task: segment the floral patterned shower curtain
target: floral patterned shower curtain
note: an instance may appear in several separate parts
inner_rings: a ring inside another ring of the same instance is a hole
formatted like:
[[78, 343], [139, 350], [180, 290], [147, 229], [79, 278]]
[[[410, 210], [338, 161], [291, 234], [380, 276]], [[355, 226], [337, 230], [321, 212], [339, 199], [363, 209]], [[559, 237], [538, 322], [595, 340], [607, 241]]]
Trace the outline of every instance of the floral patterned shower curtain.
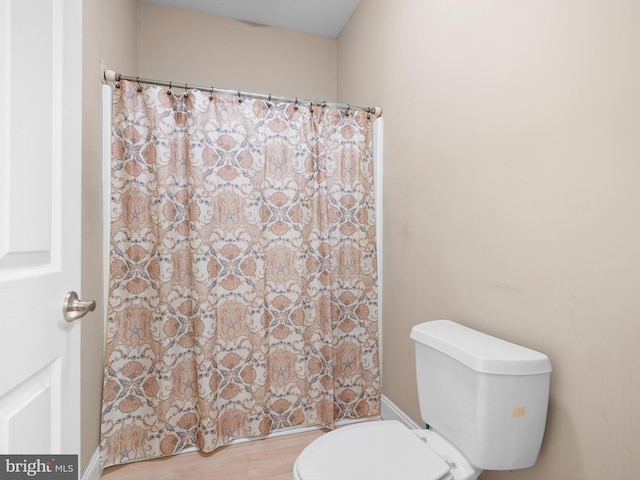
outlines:
[[110, 274], [101, 449], [102, 467], [139, 459], [167, 455], [194, 445], [206, 453], [237, 438], [260, 436], [276, 430], [305, 425], [332, 427], [338, 420], [379, 414], [380, 376], [378, 362], [377, 273], [371, 120], [366, 113], [214, 95], [195, 90], [179, 96], [167, 89], [122, 81], [113, 96]]

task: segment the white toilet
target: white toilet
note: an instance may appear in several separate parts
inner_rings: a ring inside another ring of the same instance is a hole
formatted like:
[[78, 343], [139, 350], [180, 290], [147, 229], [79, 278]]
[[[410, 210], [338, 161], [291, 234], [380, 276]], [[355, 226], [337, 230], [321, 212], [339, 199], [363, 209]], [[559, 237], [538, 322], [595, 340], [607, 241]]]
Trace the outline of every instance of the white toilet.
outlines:
[[422, 430], [410, 430], [398, 421], [377, 421], [361, 423], [337, 429], [324, 435], [308, 445], [298, 457], [294, 466], [294, 480], [345, 480], [360, 479], [401, 480], [410, 479], [433, 480], [475, 480], [483, 470], [509, 470], [531, 467], [537, 459], [543, 437], [547, 412], [551, 364], [546, 355], [479, 332], [447, 320], [437, 320], [415, 325], [410, 336], [416, 343], [416, 368], [421, 417], [429, 426]]

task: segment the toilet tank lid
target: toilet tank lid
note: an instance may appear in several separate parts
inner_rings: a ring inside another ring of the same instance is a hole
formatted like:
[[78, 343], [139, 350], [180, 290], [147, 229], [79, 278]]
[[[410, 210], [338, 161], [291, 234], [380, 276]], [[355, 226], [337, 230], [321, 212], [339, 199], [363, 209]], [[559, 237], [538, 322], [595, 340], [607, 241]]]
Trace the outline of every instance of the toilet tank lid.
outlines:
[[552, 369], [549, 358], [544, 354], [480, 332], [448, 320], [435, 320], [422, 323], [413, 327], [410, 336], [415, 341], [429, 346], [461, 362], [473, 370], [484, 373], [506, 375], [529, 375], [550, 373]]

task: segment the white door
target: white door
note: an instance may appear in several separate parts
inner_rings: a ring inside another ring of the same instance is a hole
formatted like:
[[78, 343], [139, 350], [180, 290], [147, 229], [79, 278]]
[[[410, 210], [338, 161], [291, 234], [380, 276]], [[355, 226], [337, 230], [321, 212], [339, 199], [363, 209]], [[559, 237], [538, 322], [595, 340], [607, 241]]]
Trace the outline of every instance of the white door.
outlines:
[[62, 305], [67, 291], [80, 289], [81, 99], [82, 92], [81, 69], [81, 0], [0, 0], [0, 454], [78, 454], [80, 449], [80, 322], [67, 323], [63, 318]]

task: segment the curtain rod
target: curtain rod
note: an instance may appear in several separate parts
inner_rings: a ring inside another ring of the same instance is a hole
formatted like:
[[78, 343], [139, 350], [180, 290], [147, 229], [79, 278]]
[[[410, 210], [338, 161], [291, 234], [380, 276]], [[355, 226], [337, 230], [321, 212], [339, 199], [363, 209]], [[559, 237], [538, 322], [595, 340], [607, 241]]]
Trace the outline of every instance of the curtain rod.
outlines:
[[115, 82], [123, 80], [153, 85], [179, 88], [187, 90], [194, 89], [208, 92], [214, 94], [228, 95], [258, 99], [268, 101], [273, 101], [300, 104], [310, 102], [314, 106], [327, 107], [345, 111], [354, 110], [358, 110], [379, 117], [382, 115], [382, 107], [367, 107], [355, 106], [347, 104], [332, 103], [321, 101], [313, 101], [295, 98], [281, 97], [276, 96], [252, 93], [229, 90], [201, 86], [149, 79], [124, 75], [111, 70], [104, 70], [104, 79], [108, 82]]

